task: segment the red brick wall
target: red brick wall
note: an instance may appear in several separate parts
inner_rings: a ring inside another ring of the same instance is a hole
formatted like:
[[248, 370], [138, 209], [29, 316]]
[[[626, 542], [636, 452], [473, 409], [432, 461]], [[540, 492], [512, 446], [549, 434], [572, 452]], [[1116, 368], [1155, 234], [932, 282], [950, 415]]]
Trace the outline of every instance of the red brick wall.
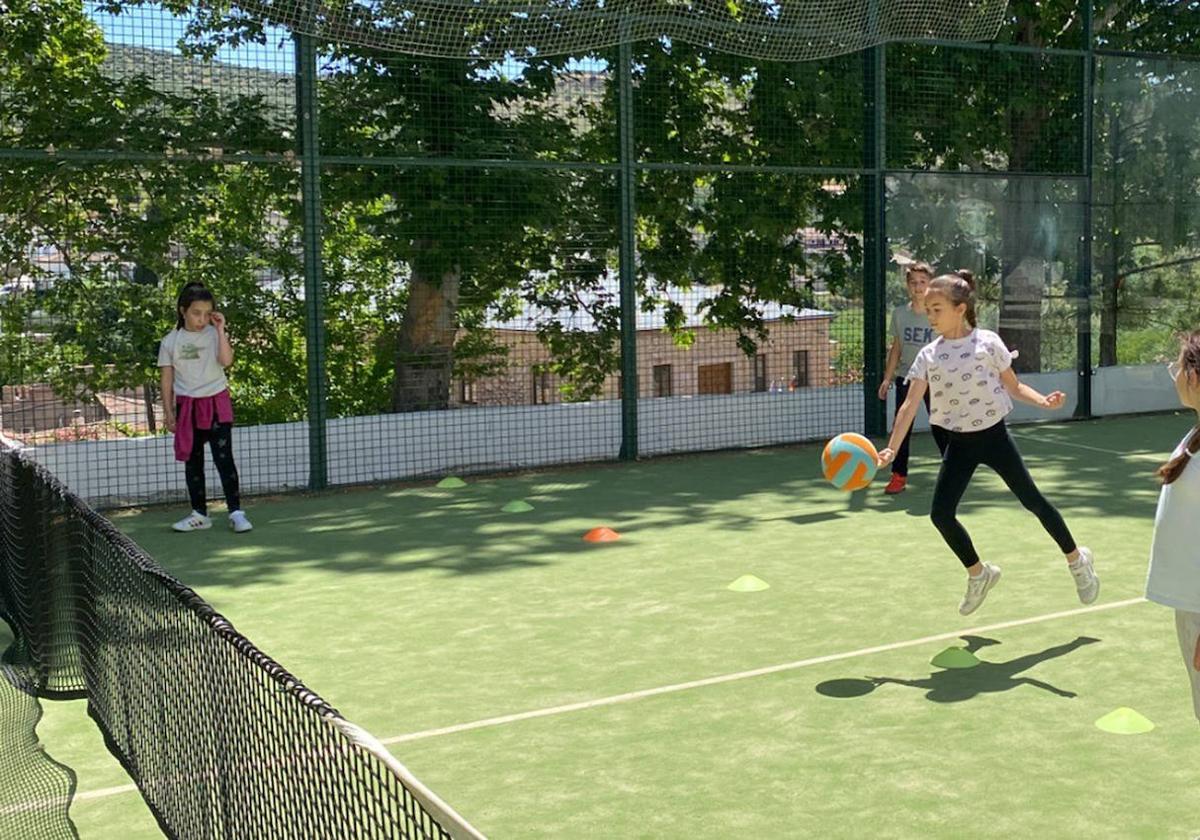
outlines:
[[[639, 396], [649, 398], [655, 395], [654, 366], [671, 365], [672, 396], [696, 395], [698, 387], [697, 367], [728, 362], [732, 365], [732, 388], [735, 393], [752, 392], [755, 386], [755, 361], [740, 350], [733, 331], [714, 331], [701, 328], [692, 330], [695, 340], [690, 347], [678, 347], [670, 334], [660, 330], [645, 330], [638, 333]], [[768, 324], [768, 340], [759, 343], [758, 354], [765, 355], [767, 384], [780, 381], [786, 386], [793, 376], [793, 351], [807, 350], [809, 387], [830, 385], [831, 346], [829, 339], [829, 318], [821, 317], [790, 322], [779, 321]], [[549, 353], [533, 331], [497, 330], [492, 334], [497, 342], [509, 348], [506, 373], [477, 380], [472, 384], [474, 405], [526, 405], [534, 402], [532, 366], [550, 362]], [[600, 399], [619, 398], [618, 376], [607, 377]], [[560, 402], [559, 377], [550, 374], [547, 392], [549, 402]], [[459, 385], [456, 381], [452, 394], [452, 402], [459, 403]]]

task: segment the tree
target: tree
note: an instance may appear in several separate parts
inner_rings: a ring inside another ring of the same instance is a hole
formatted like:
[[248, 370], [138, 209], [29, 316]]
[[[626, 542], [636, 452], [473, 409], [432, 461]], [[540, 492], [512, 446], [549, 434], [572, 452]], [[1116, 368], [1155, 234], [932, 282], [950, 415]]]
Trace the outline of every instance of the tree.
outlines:
[[[1097, 273], [1100, 296], [1099, 364], [1103, 366], [1148, 361], [1133, 349], [1122, 355], [1118, 339], [1123, 329], [1132, 333], [1143, 327], [1153, 327], [1162, 338], [1152, 343], [1155, 352], [1170, 352], [1171, 332], [1193, 327], [1199, 314], [1193, 291], [1200, 257], [1200, 160], [1194, 140], [1200, 130], [1200, 92], [1196, 91], [1200, 68], [1187, 63], [1105, 56], [1099, 63], [1097, 82], [1096, 135], [1096, 191]], [[1131, 5], [1101, 36], [1107, 41], [1139, 49], [1157, 49], [1177, 45], [1187, 32], [1200, 33], [1200, 15], [1183, 9], [1175, 17], [1152, 13], [1140, 3]]]
[[[495, 166], [375, 166], [365, 163], [334, 168], [324, 180], [322, 200], [330, 214], [349, 207], [369, 205], [370, 210], [356, 216], [356, 224], [376, 238], [405, 278], [404, 306], [396, 336], [392, 408], [396, 412], [447, 408], [455, 362], [455, 344], [465, 309], [477, 314], [494, 305], [503, 290], [515, 286], [531, 269], [549, 269], [560, 247], [538, 235], [562, 214], [570, 178], [546, 169]], [[332, 49], [321, 84], [323, 153], [371, 157], [412, 157], [464, 162], [498, 156], [523, 162], [556, 156], [556, 140], [571, 135], [569, 120], [548, 103], [555, 88], [554, 62], [532, 61], [515, 73], [485, 61], [433, 60], [385, 55], [349, 45]]]
[[[175, 290], [189, 279], [206, 279], [233, 305], [256, 290], [254, 255], [270, 250], [271, 196], [285, 195], [294, 176], [285, 167], [250, 169], [201, 158], [194, 152], [241, 143], [260, 151], [286, 151], [289, 142], [273, 125], [263, 98], [253, 94], [231, 99], [204, 88], [175, 93], [159, 88], [144, 71], [118, 79], [106, 67], [107, 50], [99, 29], [84, 15], [80, 2], [22, 3], [0, 21], [0, 113], [7, 115], [0, 129], [2, 142], [33, 153], [0, 161], [0, 260], [9, 275], [25, 277], [35, 289], [9, 296], [6, 342], [20, 345], [18, 381], [48, 380], [62, 395], [86, 400], [103, 390], [140, 386], [157, 380], [155, 346], [172, 323]], [[37, 156], [47, 148], [59, 153], [107, 148], [113, 155], [67, 162]], [[48, 250], [58, 262], [58, 272], [50, 272], [33, 258], [37, 249]], [[151, 163], [140, 161], [136, 153], [192, 152]], [[38, 336], [28, 319], [39, 312]]]
[[[996, 169], [1020, 173], [1077, 173], [1082, 176], [1082, 62], [1077, 57], [901, 46], [889, 52], [889, 104], [900, 124], [890, 129], [889, 165], [900, 167]], [[1042, 178], [1007, 178], [1002, 199], [990, 185], [978, 186], [978, 199], [989, 206], [998, 239], [989, 232], [974, 238], [980, 247], [1001, 255], [993, 270], [999, 277], [1000, 329], [1009, 343], [1022, 349], [1017, 364], [1028, 371], [1042, 369], [1042, 297], [1051, 288], [1048, 264], [1053, 258], [1070, 266], [1075, 257], [1065, 247], [1080, 209], [1071, 185]], [[1101, 46], [1164, 52], [1188, 52], [1200, 33], [1200, 13], [1187, 5], [1115, 0], [1097, 9], [1091, 34]], [[1023, 47], [1082, 47], [1080, 6], [1073, 2], [1021, 2], [1010, 3], [1010, 19], [1001, 39]], [[1103, 249], [1096, 269], [1108, 272], [1103, 284], [1101, 363], [1115, 359], [1115, 310], [1118, 298], [1112, 266], [1113, 243], [1119, 248], [1129, 231], [1119, 208], [1111, 212], [1097, 204], [1095, 234]], [[1130, 174], [1129, 161], [1111, 157], [1111, 130], [1123, 131], [1119, 113], [1096, 110], [1096, 176], [1100, 194]], [[1099, 58], [1102, 98], [1105, 68], [1119, 65], [1120, 59]], [[959, 240], [960, 236], [918, 243], [936, 249]], [[1172, 148], [1184, 156], [1192, 144], [1180, 136]], [[1165, 166], [1169, 158], [1161, 156], [1154, 163]], [[1069, 222], [1055, 233], [1054, 222]], [[1195, 182], [1183, 178], [1183, 191]], [[943, 93], [929, 98], [929, 89]], [[923, 252], [936, 260], [942, 254]]]
[[[331, 414], [446, 408], [455, 376], [483, 375], [507, 363], [486, 326], [530, 308], [553, 315], [538, 326], [567, 399], [591, 399], [619, 364], [620, 307], [612, 286], [618, 245], [616, 52], [548, 59], [532, 53], [516, 61], [422, 59], [344, 44], [324, 50], [320, 80], [323, 221]], [[104, 72], [105, 44], [76, 1], [22, 2], [21, 14], [0, 19], [0, 140], [32, 149], [187, 150], [154, 163], [117, 160], [75, 164], [5, 159], [0, 247], [13, 268], [30, 272], [29, 243], [53, 244], [68, 265], [67, 277], [44, 302], [58, 324], [52, 345], [23, 352], [63, 382], [93, 389], [117, 381], [80, 367], [80, 360], [104, 359], [139, 382], [154, 374], [148, 344], [169, 324], [172, 293], [185, 278], [208, 278], [224, 291], [245, 346], [238, 404], [256, 421], [303, 416], [303, 291], [297, 258], [301, 215], [295, 170], [288, 165], [230, 165], [198, 153], [213, 148], [288, 155], [294, 144], [293, 121], [266, 72], [238, 88], [224, 82], [226, 69], [210, 61], [222, 46], [268, 42], [276, 20], [212, 5], [197, 9], [172, 0], [172, 10], [193, 15], [180, 62], [208, 61], [210, 83], [180, 91], [154, 74], [192, 71], [147, 55], [148, 72]], [[793, 173], [771, 166], [858, 167], [862, 156], [862, 63], [859, 55], [798, 64], [752, 61], [661, 38], [633, 47], [638, 306], [661, 311], [679, 343], [691, 340], [680, 297], [704, 289], [699, 308], [708, 327], [731, 331], [748, 354], [764, 339], [766, 305], [811, 306], [818, 282], [836, 299], [858, 299], [862, 194], [855, 179]], [[913, 242], [959, 264], [985, 250], [986, 293], [999, 304], [1001, 329], [1028, 368], [1041, 368], [1041, 303], [1051, 262], [1069, 262], [1067, 232], [1050, 226], [1071, 204], [1072, 183], [1026, 176], [1078, 172], [1081, 162], [1081, 62], [1075, 57], [895, 45], [888, 50], [889, 166], [904, 168], [1008, 170], [1023, 176], [988, 180], [968, 197], [944, 192], [930, 205], [891, 208]], [[1167, 103], [1136, 140], [1145, 175], [1126, 168], [1124, 194], [1160, 164], [1191, 172], [1186, 140], [1195, 123], [1175, 119], [1189, 93], [1182, 74], [1146, 75], [1145, 90]], [[1027, 47], [1079, 45], [1078, 4], [1015, 2], [1003, 39]], [[1097, 31], [1138, 44], [1182, 44], [1194, 13], [1184, 10], [1165, 28], [1149, 3], [1112, 2], [1097, 15]], [[1112, 226], [1125, 277], [1152, 264], [1150, 241], [1168, 243], [1155, 259], [1169, 262], [1194, 229], [1182, 180], [1170, 231], [1136, 232], [1141, 256], [1129, 257], [1131, 222]], [[811, 252], [802, 233], [814, 227], [841, 245]], [[102, 329], [79, 313], [99, 296], [106, 301]], [[746, 8], [752, 23], [769, 24], [770, 8]], [[577, 162], [603, 163], [608, 170], [562, 165]]]

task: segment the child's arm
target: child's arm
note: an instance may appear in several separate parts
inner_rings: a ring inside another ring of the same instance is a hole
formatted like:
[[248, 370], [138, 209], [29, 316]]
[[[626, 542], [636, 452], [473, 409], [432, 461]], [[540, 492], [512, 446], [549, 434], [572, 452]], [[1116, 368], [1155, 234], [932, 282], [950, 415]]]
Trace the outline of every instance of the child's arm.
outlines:
[[224, 315], [219, 312], [213, 312], [211, 318], [212, 323], [218, 334], [217, 362], [223, 367], [229, 367], [233, 361], [233, 351], [227, 335], [225, 331], [226, 323]]
[[879, 400], [886, 400], [898, 365], [901, 353], [901, 344], [899, 338], [893, 338], [892, 343], [887, 355], [886, 364], [884, 375], [878, 391]]
[[1001, 383], [1014, 399], [1043, 408], [1054, 410], [1061, 407], [1065, 399], [1065, 394], [1059, 390], [1044, 396], [1031, 387], [1020, 382], [1011, 368], [1003, 370], [1000, 375]]
[[163, 407], [164, 424], [168, 432], [174, 432], [175, 426], [175, 403], [173, 387], [174, 375], [174, 369], [170, 366], [164, 366], [160, 368], [161, 378], [160, 388]]
[[1200, 671], [1200, 637], [1197, 638], [1196, 649], [1194, 655], [1193, 665], [1197, 671]]
[[911, 379], [908, 394], [905, 401], [896, 414], [890, 439], [886, 448], [879, 452], [879, 466], [886, 466], [894, 460], [896, 450], [901, 444], [910, 429], [928, 387], [927, 381], [922, 379]]

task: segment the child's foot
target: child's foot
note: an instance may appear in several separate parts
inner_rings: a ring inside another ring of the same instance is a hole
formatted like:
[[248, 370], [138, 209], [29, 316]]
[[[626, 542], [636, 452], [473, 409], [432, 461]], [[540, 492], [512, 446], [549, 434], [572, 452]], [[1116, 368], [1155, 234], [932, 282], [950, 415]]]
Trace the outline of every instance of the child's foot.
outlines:
[[903, 492], [906, 488], [906, 476], [893, 473], [889, 482], [885, 488], [884, 493], [890, 495], [894, 495]]
[[233, 512], [229, 516], [230, 526], [235, 533], [242, 533], [250, 531], [253, 527], [243, 511], [238, 510]]
[[187, 532], [211, 528], [212, 524], [212, 520], [208, 517], [193, 510], [189, 515], [173, 524], [172, 528], [178, 532]]
[[1100, 587], [1100, 582], [1094, 570], [1094, 557], [1092, 552], [1088, 547], [1079, 546], [1079, 555], [1075, 561], [1068, 564], [1068, 568], [1071, 572], [1075, 580], [1079, 600], [1084, 604], [1091, 604], [1097, 599]]
[[969, 578], [967, 590], [959, 606], [960, 615], [968, 615], [972, 613], [982, 604], [991, 588], [995, 586], [1001, 576], [1001, 569], [995, 565], [985, 563], [980, 574]]

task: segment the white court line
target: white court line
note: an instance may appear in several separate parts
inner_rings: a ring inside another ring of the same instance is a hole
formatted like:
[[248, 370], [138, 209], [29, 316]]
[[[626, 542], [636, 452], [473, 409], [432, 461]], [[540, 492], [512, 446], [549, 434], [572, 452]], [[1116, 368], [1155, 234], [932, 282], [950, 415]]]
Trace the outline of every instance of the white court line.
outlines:
[[72, 801], [77, 801], [102, 798], [131, 792], [135, 793], [139, 790], [135, 784], [124, 785], [82, 792], [76, 793]]
[[[786, 663], [585, 701], [502, 716], [380, 739], [380, 744], [389, 745], [502, 725], [510, 723], [586, 710], [668, 694], [804, 668], [810, 666], [891, 651], [924, 644], [958, 638], [964, 635], [978, 634], [1062, 618], [1114, 609], [1145, 602], [1144, 597], [1130, 599], [971, 628], [965, 628], [930, 636]], [[138, 791], [133, 784], [76, 793], [74, 801], [94, 799]]]
[[1012, 433], [1015, 438], [1044, 444], [1064, 446], [1124, 457], [1147, 457], [1146, 454], [1122, 452], [1087, 445], [1055, 440], [1044, 440], [1035, 436], [1032, 436], [1021, 433]]
[[512, 714], [381, 739], [381, 743], [389, 745], [497, 726], [516, 722], [586, 710], [762, 676], [804, 668], [810, 666], [895, 650], [923, 644], [1078, 615], [1118, 608], [1144, 602], [1144, 598], [1139, 597], [1120, 601], [972, 628], [967, 628], [911, 640], [849, 651], [686, 682], [553, 707]]

